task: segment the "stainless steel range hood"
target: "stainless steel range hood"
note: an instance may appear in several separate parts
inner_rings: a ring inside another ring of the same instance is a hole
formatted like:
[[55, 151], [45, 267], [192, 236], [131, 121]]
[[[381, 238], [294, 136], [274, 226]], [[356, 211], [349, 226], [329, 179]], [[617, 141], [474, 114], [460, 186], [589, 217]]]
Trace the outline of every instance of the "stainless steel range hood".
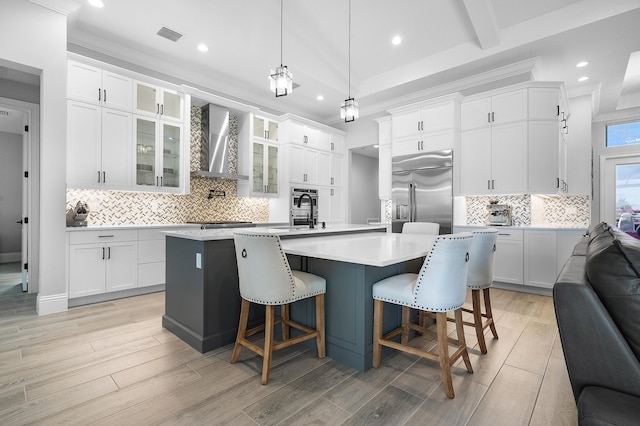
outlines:
[[[231, 153], [229, 129], [230, 115], [229, 111], [219, 106], [209, 104], [202, 107], [202, 131], [203, 135], [201, 156], [200, 161], [200, 170], [191, 173], [193, 175], [223, 179], [238, 180], [248, 180], [248, 176], [237, 174], [236, 170], [231, 170], [232, 164], [230, 160]], [[234, 161], [235, 164], [237, 168], [237, 161]]]

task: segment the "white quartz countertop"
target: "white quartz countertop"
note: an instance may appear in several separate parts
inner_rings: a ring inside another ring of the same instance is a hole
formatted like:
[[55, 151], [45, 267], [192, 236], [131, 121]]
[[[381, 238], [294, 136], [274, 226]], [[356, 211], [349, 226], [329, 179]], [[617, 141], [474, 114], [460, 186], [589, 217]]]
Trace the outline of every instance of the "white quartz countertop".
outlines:
[[[112, 225], [89, 225], [85, 227], [67, 227], [66, 232], [91, 231], [123, 230], [140, 229], [185, 229], [199, 230], [202, 224], [198, 223], [186, 223], [178, 224], [172, 223], [174, 224], [134, 224]], [[287, 223], [273, 223], [253, 222], [252, 227], [287, 226]]]
[[192, 229], [174, 230], [164, 231], [165, 235], [174, 237], [202, 241], [219, 240], [232, 239], [235, 232], [242, 232], [263, 233], [285, 236], [296, 236], [307, 235], [314, 236], [326, 234], [337, 233], [371, 231], [386, 229], [385, 225], [334, 225], [330, 224], [324, 229], [317, 227], [309, 230], [308, 226], [288, 226], [266, 227], [233, 228], [211, 229]]
[[531, 226], [494, 226], [472, 225], [454, 225], [454, 229], [457, 228], [472, 228], [476, 229], [493, 228], [506, 231], [509, 230], [529, 230], [546, 231], [544, 230], [553, 231], [587, 231], [588, 227], [571, 227]]
[[433, 235], [406, 234], [396, 233], [381, 233], [362, 233], [350, 235], [341, 235], [307, 238], [286, 239], [281, 241], [284, 252], [289, 254], [374, 266], [382, 267], [426, 256], [431, 248], [437, 236]]

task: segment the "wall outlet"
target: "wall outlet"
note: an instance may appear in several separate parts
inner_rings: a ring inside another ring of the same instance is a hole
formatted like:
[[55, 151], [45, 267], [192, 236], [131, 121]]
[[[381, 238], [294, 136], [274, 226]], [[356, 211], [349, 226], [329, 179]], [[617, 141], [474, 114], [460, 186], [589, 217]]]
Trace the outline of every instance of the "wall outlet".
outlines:
[[202, 254], [200, 253], [196, 253], [195, 266], [198, 269], [202, 269]]

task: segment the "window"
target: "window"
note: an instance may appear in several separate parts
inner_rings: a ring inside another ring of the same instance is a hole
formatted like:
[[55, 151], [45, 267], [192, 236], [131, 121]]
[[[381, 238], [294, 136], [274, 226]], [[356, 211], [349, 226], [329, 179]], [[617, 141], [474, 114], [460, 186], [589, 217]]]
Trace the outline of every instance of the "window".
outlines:
[[629, 145], [640, 144], [640, 121], [635, 122], [625, 123], [606, 126], [606, 147], [612, 147]]

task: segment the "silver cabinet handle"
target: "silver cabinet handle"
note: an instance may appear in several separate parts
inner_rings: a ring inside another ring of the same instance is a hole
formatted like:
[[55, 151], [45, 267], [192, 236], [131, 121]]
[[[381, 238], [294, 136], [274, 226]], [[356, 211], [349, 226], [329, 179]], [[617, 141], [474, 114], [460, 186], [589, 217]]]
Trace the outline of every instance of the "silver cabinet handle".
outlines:
[[492, 122], [491, 121], [491, 114], [489, 111], [488, 116], [488, 123]]
[[490, 190], [491, 188], [490, 184], [490, 180], [487, 180], [488, 186], [487, 184], [487, 189]]
[[494, 122], [495, 122], [495, 118], [494, 114], [496, 113], [492, 112], [491, 115], [491, 121]]
[[160, 109], [160, 105], [161, 104], [157, 103], [157, 109], [156, 114], [159, 114]]
[[98, 100], [101, 101], [101, 90], [102, 89], [98, 88]]
[[104, 101], [106, 104], [107, 100], [107, 94], [106, 89], [103, 89], [104, 97]]
[[105, 249], [103, 246], [102, 251], [102, 258], [104, 261], [105, 257]]
[[103, 178], [103, 183], [106, 183], [106, 172], [104, 171], [102, 172]]
[[99, 171], [96, 173], [98, 174], [98, 178], [97, 182], [100, 183], [101, 181], [101, 172]]
[[115, 236], [113, 235], [99, 235], [98, 238], [112, 238]]
[[108, 247], [107, 252], [108, 252], [107, 259], [110, 259], [110, 247]]
[[495, 189], [494, 181], [492, 178], [491, 183], [491, 189]]

